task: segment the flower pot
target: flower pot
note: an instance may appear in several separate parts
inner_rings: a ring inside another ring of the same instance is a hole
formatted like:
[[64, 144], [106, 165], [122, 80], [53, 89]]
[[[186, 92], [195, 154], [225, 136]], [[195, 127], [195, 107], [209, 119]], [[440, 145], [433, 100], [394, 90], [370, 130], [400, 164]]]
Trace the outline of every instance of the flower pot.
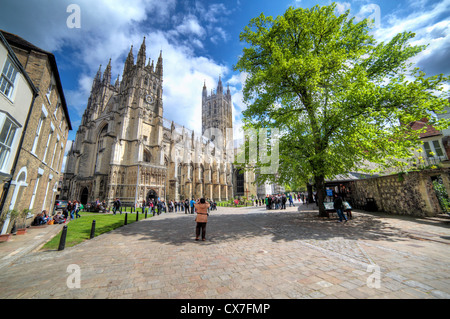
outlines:
[[27, 230], [26, 228], [22, 228], [18, 229], [16, 234], [18, 235], [22, 235], [26, 234]]
[[12, 234], [3, 234], [1, 235], [0, 236], [0, 242], [5, 242], [10, 240], [12, 236]]

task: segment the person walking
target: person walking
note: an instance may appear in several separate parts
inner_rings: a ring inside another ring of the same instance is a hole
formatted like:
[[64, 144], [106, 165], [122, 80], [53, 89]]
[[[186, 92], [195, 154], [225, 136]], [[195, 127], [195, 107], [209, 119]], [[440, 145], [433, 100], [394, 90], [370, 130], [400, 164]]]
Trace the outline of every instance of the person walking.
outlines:
[[123, 213], [121, 211], [120, 209], [121, 203], [119, 199], [120, 198], [116, 198], [116, 199], [113, 204], [113, 212], [115, 216], [116, 213], [118, 209], [121, 212], [119, 213]]
[[199, 240], [200, 232], [201, 231], [202, 238], [202, 242], [206, 240], [206, 227], [208, 216], [208, 209], [210, 205], [210, 204], [206, 202], [204, 198], [201, 198], [199, 202], [199, 203], [194, 204], [197, 215], [195, 220], [197, 224], [196, 225], [196, 236], [195, 240], [197, 241]]
[[343, 210], [344, 207], [342, 198], [337, 194], [335, 194], [334, 204], [333, 205], [339, 217], [339, 221], [337, 222], [342, 222], [344, 218], [346, 220], [343, 222], [347, 222], [348, 221], [346, 216], [344, 215]]

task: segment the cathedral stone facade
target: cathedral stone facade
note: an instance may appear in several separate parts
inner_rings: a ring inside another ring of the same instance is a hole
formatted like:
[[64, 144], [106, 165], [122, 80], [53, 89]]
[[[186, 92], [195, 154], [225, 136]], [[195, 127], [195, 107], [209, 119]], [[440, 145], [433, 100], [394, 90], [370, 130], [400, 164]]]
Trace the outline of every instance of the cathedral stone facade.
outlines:
[[125, 62], [121, 81], [111, 82], [111, 60], [102, 75], [101, 66], [94, 79], [90, 96], [73, 144], [68, 155], [61, 196], [71, 200], [77, 199], [84, 203], [103, 199], [109, 204], [116, 198], [120, 198], [123, 204], [138, 204], [153, 198], [168, 200], [179, 200], [204, 197], [219, 201], [233, 198], [233, 180], [232, 153], [227, 151], [227, 145], [232, 145], [233, 141], [232, 133], [225, 128], [232, 128], [232, 103], [229, 88], [225, 94], [220, 79], [215, 93], [208, 94], [204, 84], [202, 99], [202, 136], [163, 117], [163, 61], [161, 53], [155, 66], [153, 61], [146, 63], [146, 47], [144, 38], [135, 63], [132, 46]]

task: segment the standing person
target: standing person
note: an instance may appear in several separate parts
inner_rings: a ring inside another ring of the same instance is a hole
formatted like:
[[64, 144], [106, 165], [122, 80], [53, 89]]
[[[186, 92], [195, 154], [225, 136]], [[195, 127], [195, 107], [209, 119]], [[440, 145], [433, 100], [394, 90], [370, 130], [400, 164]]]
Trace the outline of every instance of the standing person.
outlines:
[[344, 215], [343, 210], [344, 207], [342, 198], [337, 194], [335, 194], [334, 204], [333, 205], [339, 217], [339, 221], [337, 222], [342, 222], [342, 221], [344, 218], [346, 223], [348, 221], [346, 216]]
[[70, 201], [68, 201], [67, 209], [70, 214], [70, 219], [73, 220], [74, 218], [74, 204]]
[[197, 214], [196, 219], [197, 224], [196, 225], [196, 236], [195, 240], [199, 240], [200, 232], [201, 229], [202, 238], [202, 242], [206, 240], [206, 227], [208, 216], [208, 215], [207, 211], [210, 205], [210, 204], [206, 202], [204, 198], [201, 198], [199, 203], [194, 204], [196, 209]]
[[74, 201], [75, 205], [75, 208], [76, 218], [80, 218], [82, 216], [79, 214], [80, 208], [81, 210], [80, 202], [78, 201]]
[[281, 198], [281, 209], [286, 209], [286, 206], [287, 198], [285, 194], [283, 194]]
[[195, 208], [194, 204], [196, 203], [193, 197], [190, 202], [191, 215], [192, 214], [196, 213], [195, 212]]
[[185, 214], [188, 214], [189, 212], [189, 201], [187, 198], [184, 203], [185, 210]]

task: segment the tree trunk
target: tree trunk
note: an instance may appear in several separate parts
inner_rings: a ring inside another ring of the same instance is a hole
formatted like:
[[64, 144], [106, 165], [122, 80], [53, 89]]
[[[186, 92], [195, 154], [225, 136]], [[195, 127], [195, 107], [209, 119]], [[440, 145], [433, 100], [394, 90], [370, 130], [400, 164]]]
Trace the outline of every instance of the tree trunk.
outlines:
[[319, 217], [327, 217], [327, 215], [325, 211], [324, 203], [325, 195], [325, 181], [324, 176], [315, 176], [315, 182], [316, 190], [317, 202], [319, 209]]

